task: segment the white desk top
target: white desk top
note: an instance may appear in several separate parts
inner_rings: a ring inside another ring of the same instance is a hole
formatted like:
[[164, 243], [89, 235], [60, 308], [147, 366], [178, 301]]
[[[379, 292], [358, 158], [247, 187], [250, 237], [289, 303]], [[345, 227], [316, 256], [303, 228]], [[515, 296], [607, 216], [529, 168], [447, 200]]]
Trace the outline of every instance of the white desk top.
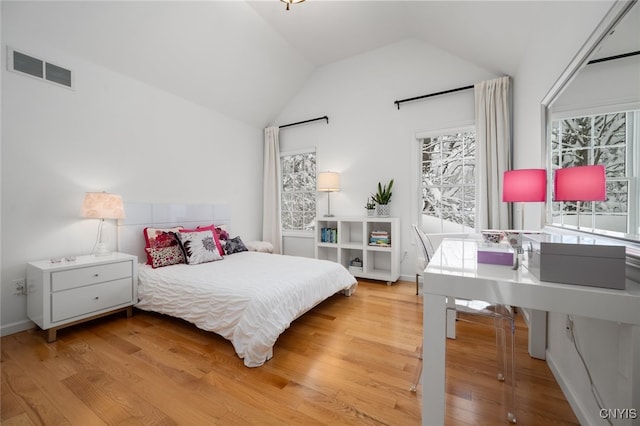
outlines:
[[620, 290], [547, 282], [541, 281], [527, 270], [526, 264], [515, 271], [508, 266], [480, 264], [476, 260], [476, 249], [481, 242], [467, 239], [444, 239], [425, 270], [424, 289], [425, 293], [470, 299], [475, 299], [533, 309], [570, 314], [631, 324], [640, 324], [640, 283], [626, 279], [626, 290]]

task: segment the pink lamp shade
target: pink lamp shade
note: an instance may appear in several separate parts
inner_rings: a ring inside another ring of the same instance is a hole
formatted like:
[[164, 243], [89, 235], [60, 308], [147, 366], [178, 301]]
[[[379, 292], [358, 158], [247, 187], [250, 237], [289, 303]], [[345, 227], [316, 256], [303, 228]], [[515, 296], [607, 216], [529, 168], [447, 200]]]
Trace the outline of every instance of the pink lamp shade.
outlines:
[[602, 165], [594, 165], [592, 166], [581, 166], [558, 169], [555, 173], [554, 196], [554, 201], [602, 201], [606, 200], [606, 190], [605, 167]]
[[503, 202], [542, 202], [546, 201], [546, 169], [521, 169], [517, 170], [504, 171], [503, 180]]

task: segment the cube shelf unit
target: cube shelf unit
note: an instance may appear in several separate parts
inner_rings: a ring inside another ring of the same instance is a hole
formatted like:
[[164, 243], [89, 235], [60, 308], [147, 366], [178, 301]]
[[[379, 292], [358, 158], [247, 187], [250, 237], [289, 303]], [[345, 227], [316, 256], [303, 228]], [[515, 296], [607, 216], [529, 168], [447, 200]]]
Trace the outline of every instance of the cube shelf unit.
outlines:
[[[399, 218], [391, 217], [321, 217], [316, 219], [315, 252], [316, 258], [340, 263], [356, 277], [385, 281], [389, 285], [399, 279], [400, 273], [400, 225]], [[391, 241], [390, 247], [369, 245], [369, 238], [372, 231], [387, 231]], [[336, 229], [335, 241], [323, 242], [323, 228]], [[362, 268], [350, 268], [351, 263], [356, 257], [362, 261]]]

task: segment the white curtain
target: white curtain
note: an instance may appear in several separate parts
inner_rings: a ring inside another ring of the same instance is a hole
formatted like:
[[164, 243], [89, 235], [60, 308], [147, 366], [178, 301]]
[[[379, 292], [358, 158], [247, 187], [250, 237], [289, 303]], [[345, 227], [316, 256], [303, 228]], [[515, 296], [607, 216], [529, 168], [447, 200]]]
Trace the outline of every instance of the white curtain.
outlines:
[[279, 185], [280, 167], [279, 136], [279, 127], [267, 127], [264, 131], [263, 196], [263, 240], [269, 242], [273, 245], [273, 253], [282, 254], [282, 240], [281, 225], [280, 202], [280, 189]]
[[476, 229], [510, 229], [510, 210], [507, 203], [502, 202], [502, 187], [503, 173], [511, 168], [511, 148], [512, 144], [511, 113], [511, 83], [509, 75], [497, 79], [480, 82], [475, 85], [475, 104], [477, 177], [478, 181], [476, 196]]

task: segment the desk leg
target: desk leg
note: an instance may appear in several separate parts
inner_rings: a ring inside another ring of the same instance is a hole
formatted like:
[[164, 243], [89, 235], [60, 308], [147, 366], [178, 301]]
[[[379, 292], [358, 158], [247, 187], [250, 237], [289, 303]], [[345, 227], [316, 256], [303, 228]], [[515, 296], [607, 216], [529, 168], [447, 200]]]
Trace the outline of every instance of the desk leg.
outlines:
[[547, 359], [546, 358], [547, 328], [547, 312], [533, 309], [532, 308], [529, 312], [528, 350], [531, 357], [543, 360]]
[[456, 322], [457, 316], [455, 298], [453, 297], [447, 297], [446, 326], [446, 337], [450, 339], [456, 339]]
[[625, 417], [624, 422], [620, 422], [620, 425], [631, 425], [636, 426], [640, 425], [640, 326], [636, 325], [622, 324], [619, 327], [619, 358], [618, 363], [619, 367], [618, 374], [618, 391], [619, 393], [618, 406], [636, 410]]
[[425, 293], [423, 308], [424, 327], [423, 338], [423, 374], [422, 378], [423, 388], [423, 398], [422, 425], [426, 426], [439, 425], [444, 425], [445, 413], [445, 366], [446, 344], [446, 297]]

